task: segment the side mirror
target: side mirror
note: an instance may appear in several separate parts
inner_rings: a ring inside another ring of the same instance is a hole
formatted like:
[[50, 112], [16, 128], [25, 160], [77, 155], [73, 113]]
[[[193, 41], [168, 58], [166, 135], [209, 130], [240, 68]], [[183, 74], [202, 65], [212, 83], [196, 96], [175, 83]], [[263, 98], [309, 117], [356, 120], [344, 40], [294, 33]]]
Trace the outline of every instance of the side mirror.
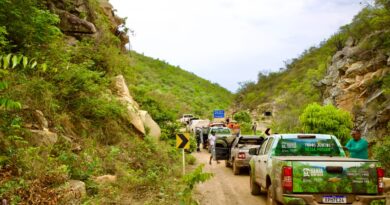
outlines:
[[249, 150], [249, 154], [252, 155], [256, 155], [257, 153], [257, 148], [250, 148]]

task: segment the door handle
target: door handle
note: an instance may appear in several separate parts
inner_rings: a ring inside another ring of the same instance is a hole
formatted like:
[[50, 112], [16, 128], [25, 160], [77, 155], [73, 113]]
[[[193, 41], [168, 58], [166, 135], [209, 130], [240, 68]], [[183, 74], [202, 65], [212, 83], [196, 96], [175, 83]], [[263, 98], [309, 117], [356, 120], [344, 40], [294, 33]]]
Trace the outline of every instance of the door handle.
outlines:
[[265, 163], [267, 163], [267, 160], [262, 161]]

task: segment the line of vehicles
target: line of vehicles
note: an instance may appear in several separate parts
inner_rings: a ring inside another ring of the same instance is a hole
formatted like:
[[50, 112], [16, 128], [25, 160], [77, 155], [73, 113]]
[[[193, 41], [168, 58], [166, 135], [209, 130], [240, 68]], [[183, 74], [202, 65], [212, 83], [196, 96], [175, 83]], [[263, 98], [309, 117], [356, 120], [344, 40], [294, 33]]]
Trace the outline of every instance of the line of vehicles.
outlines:
[[[249, 168], [249, 183], [251, 194], [256, 195], [263, 194], [267, 195], [267, 204], [273, 205], [280, 204], [369, 204], [373, 201], [385, 199], [384, 190], [384, 179], [385, 171], [377, 160], [348, 158], [337, 138], [331, 135], [317, 134], [275, 134], [264, 137], [247, 135], [233, 134], [231, 129], [227, 127], [225, 123], [209, 123], [208, 126], [202, 127], [202, 135], [206, 138], [212, 130], [216, 132], [217, 139], [214, 160], [225, 160], [226, 167], [231, 167], [235, 175], [240, 174], [241, 169], [245, 167]], [[187, 125], [193, 124], [190, 119]], [[207, 143], [207, 138], [202, 141]], [[194, 125], [196, 131], [197, 126]]]

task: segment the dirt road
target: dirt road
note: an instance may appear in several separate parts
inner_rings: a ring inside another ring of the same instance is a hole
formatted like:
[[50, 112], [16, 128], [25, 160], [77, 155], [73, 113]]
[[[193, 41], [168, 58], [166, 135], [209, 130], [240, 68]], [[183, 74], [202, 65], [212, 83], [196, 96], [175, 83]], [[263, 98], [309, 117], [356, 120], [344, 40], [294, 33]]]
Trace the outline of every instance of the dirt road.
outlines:
[[195, 198], [199, 201], [201, 205], [259, 205], [266, 204], [266, 197], [262, 195], [260, 196], [253, 196], [250, 194], [249, 179], [248, 171], [245, 169], [241, 175], [233, 175], [232, 169], [224, 167], [226, 166], [223, 160], [219, 165], [214, 160], [211, 165], [208, 164], [209, 156], [210, 156], [208, 152], [204, 150], [201, 152], [196, 152], [192, 154], [197, 158], [197, 164], [201, 163], [205, 164], [204, 171], [214, 173], [214, 177], [204, 183], [200, 184], [196, 187], [195, 194]]

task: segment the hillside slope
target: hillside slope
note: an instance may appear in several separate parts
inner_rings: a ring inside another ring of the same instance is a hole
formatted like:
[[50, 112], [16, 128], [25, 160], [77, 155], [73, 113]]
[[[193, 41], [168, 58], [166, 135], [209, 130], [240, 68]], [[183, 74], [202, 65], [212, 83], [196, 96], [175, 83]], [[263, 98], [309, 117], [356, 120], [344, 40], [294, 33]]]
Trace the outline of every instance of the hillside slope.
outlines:
[[241, 87], [235, 98], [235, 106], [242, 109], [250, 109], [257, 120], [262, 118], [262, 112], [273, 111], [273, 129], [279, 132], [302, 132], [302, 126], [299, 117], [307, 105], [314, 102], [322, 104], [332, 104], [339, 108], [349, 111], [353, 116], [354, 126], [360, 128], [370, 141], [383, 140], [388, 136], [390, 126], [389, 121], [389, 111], [390, 99], [389, 90], [390, 86], [389, 79], [389, 69], [390, 33], [386, 25], [390, 22], [390, 4], [384, 0], [377, 0], [374, 5], [369, 5], [356, 15], [351, 23], [340, 28], [338, 32], [325, 41], [321, 42], [319, 46], [310, 48], [302, 53], [299, 57], [291, 60], [284, 70], [266, 75], [260, 73], [257, 82], [250, 82]]
[[[229, 105], [230, 93], [224, 89], [183, 70], [159, 61], [134, 53], [129, 54], [123, 47], [128, 41], [126, 34], [118, 29], [125, 21], [114, 15], [112, 6], [105, 0], [36, 0], [16, 1], [0, 0], [0, 202], [13, 204], [172, 204], [184, 199], [189, 194], [177, 195], [187, 186], [181, 179], [180, 154], [177, 149], [169, 145], [175, 137], [175, 121], [180, 112], [196, 112], [200, 115], [207, 115], [214, 107], [222, 108]], [[134, 119], [141, 119], [139, 108], [148, 111], [161, 127], [163, 136], [169, 143], [150, 136], [146, 126], [140, 129]], [[133, 101], [129, 95], [118, 96], [115, 79], [123, 75], [132, 95], [140, 105], [124, 103]]]
[[[124, 71], [127, 78], [131, 84], [130, 88], [134, 93], [141, 105], [148, 106], [155, 102], [159, 103], [162, 109], [169, 110], [175, 118], [180, 118], [179, 114], [190, 113], [198, 116], [210, 118], [214, 109], [225, 109], [230, 106], [233, 96], [229, 91], [216, 84], [201, 78], [192, 73], [186, 71], [178, 67], [170, 65], [163, 61], [149, 58], [140, 54], [132, 52], [130, 59], [130, 67]], [[146, 100], [136, 96], [147, 96]]]

